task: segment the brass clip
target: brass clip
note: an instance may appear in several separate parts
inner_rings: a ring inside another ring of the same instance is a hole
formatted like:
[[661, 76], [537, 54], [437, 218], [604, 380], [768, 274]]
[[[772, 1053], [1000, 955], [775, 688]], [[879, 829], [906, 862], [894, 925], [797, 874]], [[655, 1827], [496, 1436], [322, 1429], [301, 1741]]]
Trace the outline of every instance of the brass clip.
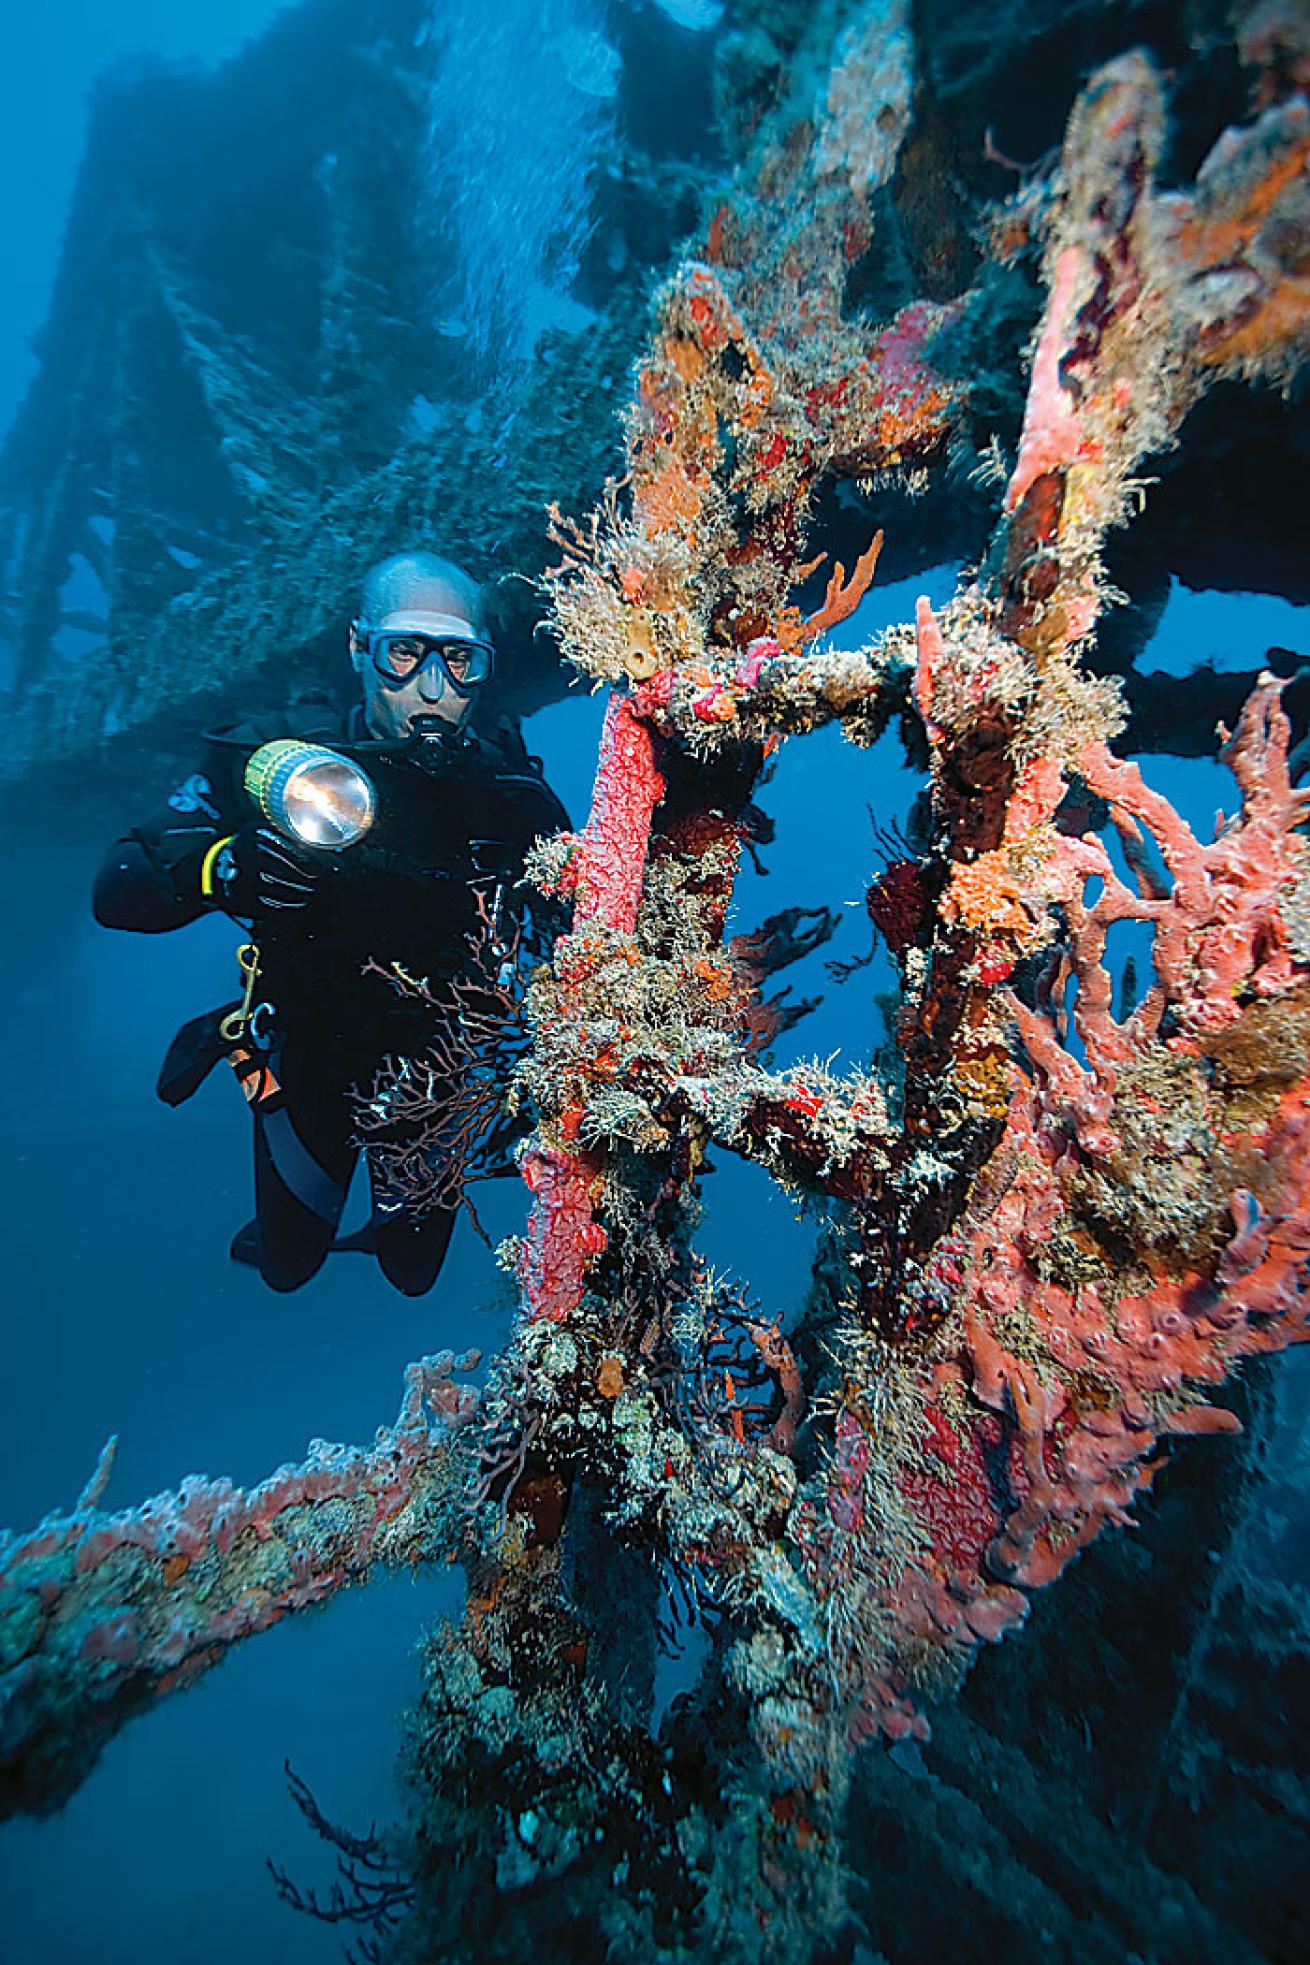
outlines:
[[238, 963], [245, 979], [244, 995], [240, 1008], [223, 1019], [219, 1027], [220, 1034], [226, 1042], [237, 1043], [245, 1036], [251, 1020], [251, 1010], [260, 970], [260, 957], [257, 945], [252, 942], [241, 946], [237, 955]]

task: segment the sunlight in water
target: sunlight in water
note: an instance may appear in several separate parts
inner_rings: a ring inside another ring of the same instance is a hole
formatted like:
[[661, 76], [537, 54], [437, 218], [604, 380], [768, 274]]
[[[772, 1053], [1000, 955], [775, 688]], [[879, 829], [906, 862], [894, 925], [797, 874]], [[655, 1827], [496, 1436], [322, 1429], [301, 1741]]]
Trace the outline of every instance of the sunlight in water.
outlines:
[[592, 177], [614, 140], [614, 103], [621, 58], [604, 33], [604, 9], [593, 0], [510, 0], [491, 10], [480, 0], [434, 0], [426, 32], [431, 61], [421, 193], [428, 236], [453, 245], [454, 273], [437, 272], [433, 297], [445, 331], [462, 334], [492, 383], [505, 383], [524, 370], [541, 331], [561, 313], [592, 230]]

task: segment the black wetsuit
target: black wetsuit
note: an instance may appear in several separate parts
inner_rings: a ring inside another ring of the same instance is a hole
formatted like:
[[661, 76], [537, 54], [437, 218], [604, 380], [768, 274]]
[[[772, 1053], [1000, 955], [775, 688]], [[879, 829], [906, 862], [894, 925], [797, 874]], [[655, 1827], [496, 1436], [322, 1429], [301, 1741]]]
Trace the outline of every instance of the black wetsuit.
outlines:
[[[261, 955], [256, 1001], [269, 1005], [257, 1027], [276, 1092], [254, 1103], [257, 1263], [272, 1288], [293, 1290], [316, 1272], [331, 1247], [356, 1157], [357, 1092], [368, 1092], [380, 1067], [423, 1055], [437, 1034], [431, 1006], [399, 994], [365, 964], [395, 965], [433, 989], [467, 973], [480, 900], [509, 930], [523, 902], [512, 890], [531, 840], [568, 826], [567, 816], [514, 731], [504, 726], [487, 739], [464, 734], [449, 745], [361, 742], [359, 712], [345, 725], [318, 706], [302, 707], [213, 734], [202, 768], [177, 787], [165, 807], [114, 845], [95, 884], [94, 915], [105, 926], [148, 932], [171, 931], [207, 911], [200, 871], [214, 845], [259, 818], [242, 781], [247, 759], [260, 744], [285, 736], [328, 745], [357, 759], [377, 789], [377, 816], [365, 839], [339, 853], [322, 855], [324, 874], [302, 910], [253, 918], [252, 937]], [[374, 1194], [373, 1245], [387, 1278], [406, 1294], [420, 1294], [434, 1282], [448, 1245], [455, 1209], [440, 1205], [409, 1211], [369, 1158]], [[187, 1095], [224, 1051], [216, 1011], [179, 1032], [159, 1089], [171, 1103]]]

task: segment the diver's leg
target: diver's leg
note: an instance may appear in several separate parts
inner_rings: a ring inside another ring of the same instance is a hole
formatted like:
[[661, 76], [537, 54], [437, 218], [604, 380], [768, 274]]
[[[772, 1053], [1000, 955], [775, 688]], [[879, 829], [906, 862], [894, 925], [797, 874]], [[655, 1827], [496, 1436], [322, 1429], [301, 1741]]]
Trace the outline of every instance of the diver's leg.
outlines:
[[395, 1288], [408, 1296], [421, 1296], [433, 1286], [444, 1263], [458, 1211], [454, 1208], [437, 1210], [419, 1222], [401, 1214], [375, 1224], [376, 1253], [381, 1270]]
[[420, 1296], [432, 1287], [445, 1261], [459, 1206], [435, 1207], [418, 1217], [396, 1206], [394, 1189], [388, 1190], [370, 1156], [366, 1156], [373, 1198], [371, 1226], [377, 1258], [384, 1275], [401, 1294]]
[[275, 1110], [261, 1109], [255, 1113], [255, 1178], [259, 1268], [264, 1281], [276, 1291], [291, 1291], [305, 1284], [325, 1262], [339, 1222], [357, 1152], [350, 1139], [350, 1112], [344, 1096], [323, 1086], [309, 1086], [297, 1095], [294, 1075], [290, 1090], [283, 1079], [284, 1098]]
[[259, 1244], [258, 1219], [252, 1219], [244, 1223], [232, 1238], [229, 1248], [229, 1258], [234, 1262], [254, 1267], [259, 1267]]

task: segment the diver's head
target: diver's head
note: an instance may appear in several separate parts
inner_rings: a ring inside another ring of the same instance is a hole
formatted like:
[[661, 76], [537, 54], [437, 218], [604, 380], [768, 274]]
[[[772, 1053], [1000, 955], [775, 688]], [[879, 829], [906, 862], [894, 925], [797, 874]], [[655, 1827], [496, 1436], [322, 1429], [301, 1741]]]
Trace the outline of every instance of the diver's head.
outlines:
[[471, 715], [479, 691], [491, 676], [494, 654], [479, 586], [456, 565], [426, 551], [398, 554], [372, 567], [363, 584], [359, 613], [350, 630], [350, 655], [362, 682], [366, 723], [372, 736], [381, 740], [403, 740], [428, 730], [447, 735], [459, 730]]

